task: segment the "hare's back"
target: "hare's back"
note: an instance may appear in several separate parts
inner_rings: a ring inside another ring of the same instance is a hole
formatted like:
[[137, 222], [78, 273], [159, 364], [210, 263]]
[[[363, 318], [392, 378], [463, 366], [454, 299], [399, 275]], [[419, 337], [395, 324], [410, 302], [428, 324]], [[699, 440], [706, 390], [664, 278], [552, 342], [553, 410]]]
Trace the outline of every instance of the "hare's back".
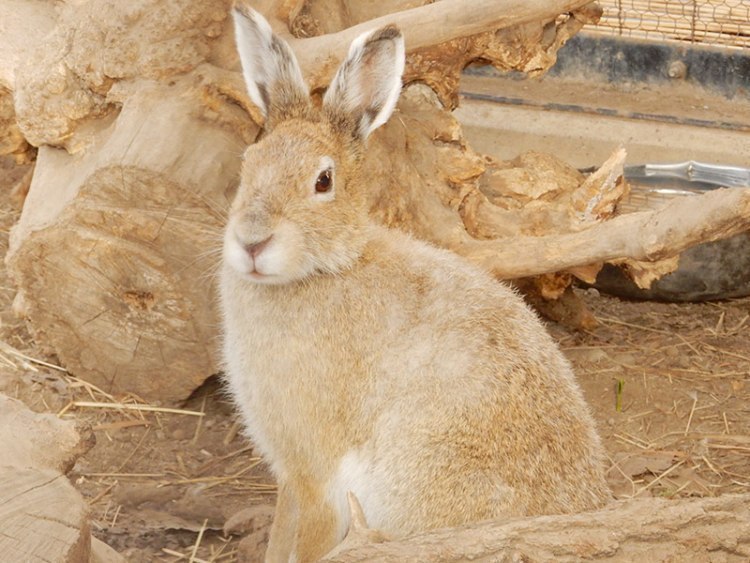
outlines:
[[[474, 358], [488, 364], [488, 368], [506, 364], [518, 367], [526, 362], [547, 365], [547, 371], [561, 371], [558, 377], [569, 378], [569, 367], [540, 320], [517, 292], [504, 283], [496, 280], [487, 272], [452, 252], [435, 247], [398, 232], [387, 231], [383, 235], [375, 267], [381, 270], [378, 275], [386, 279], [375, 283], [387, 288], [386, 293], [396, 303], [395, 310], [402, 314], [407, 311], [412, 315], [407, 321], [416, 335], [429, 335], [436, 348], [470, 351]], [[421, 338], [402, 340], [403, 346], [415, 346], [419, 351]]]
[[[381, 405], [374, 433], [377, 439], [372, 455], [378, 466], [370, 469], [382, 475], [400, 502], [413, 502], [414, 511], [435, 490], [464, 492], [437, 498], [429, 516], [438, 525], [498, 516], [566, 512], [589, 509], [600, 505], [609, 497], [602, 470], [603, 453], [596, 429], [571, 368], [537, 317], [515, 292], [457, 256], [399, 235], [387, 239], [390, 266], [401, 271], [403, 309], [412, 309], [413, 327], [390, 341], [380, 366], [389, 400]], [[385, 478], [404, 469], [404, 474], [390, 480]], [[392, 496], [386, 490], [376, 496]]]

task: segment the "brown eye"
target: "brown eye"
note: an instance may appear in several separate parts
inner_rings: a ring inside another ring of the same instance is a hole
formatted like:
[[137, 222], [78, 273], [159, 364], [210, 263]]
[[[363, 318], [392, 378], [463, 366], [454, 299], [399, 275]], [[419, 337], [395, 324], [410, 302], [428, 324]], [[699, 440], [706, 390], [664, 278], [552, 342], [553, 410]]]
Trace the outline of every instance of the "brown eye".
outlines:
[[327, 169], [320, 173], [316, 181], [315, 189], [316, 193], [324, 193], [329, 192], [332, 187], [332, 183], [331, 170]]

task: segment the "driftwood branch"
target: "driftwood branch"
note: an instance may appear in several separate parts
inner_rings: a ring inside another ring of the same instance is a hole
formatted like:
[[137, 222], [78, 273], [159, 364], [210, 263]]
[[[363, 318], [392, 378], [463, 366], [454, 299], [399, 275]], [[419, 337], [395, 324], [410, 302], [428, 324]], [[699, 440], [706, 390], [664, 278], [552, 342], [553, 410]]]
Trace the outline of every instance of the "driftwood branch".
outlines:
[[657, 261], [671, 257], [696, 244], [723, 239], [750, 229], [750, 188], [730, 188], [716, 190], [697, 196], [676, 199], [660, 210], [622, 215], [579, 232], [535, 237], [526, 236], [482, 241], [465, 239], [453, 246], [454, 250], [493, 272], [500, 278], [509, 279], [563, 270], [592, 263], [628, 259], [643, 261]]
[[288, 38], [313, 89], [324, 87], [330, 80], [335, 70], [342, 60], [351, 41], [363, 32], [393, 23], [406, 31], [405, 36], [407, 54], [423, 48], [437, 45], [457, 38], [470, 36], [489, 31], [504, 29], [531, 21], [544, 20], [589, 4], [591, 0], [557, 0], [553, 1], [535, 0], [478, 0], [467, 2], [453, 0], [433, 3], [380, 17], [338, 32], [316, 37], [302, 39]]
[[471, 560], [479, 562], [542, 561], [570, 562], [587, 561], [628, 562], [635, 561], [742, 561], [750, 558], [750, 494], [698, 499], [668, 500], [649, 498], [614, 503], [601, 511], [573, 515], [547, 516], [477, 524], [458, 529], [436, 530], [390, 542], [368, 543], [340, 550], [325, 560], [329, 563], [351, 563], [359, 561], [402, 562], [432, 561], [445, 563]]

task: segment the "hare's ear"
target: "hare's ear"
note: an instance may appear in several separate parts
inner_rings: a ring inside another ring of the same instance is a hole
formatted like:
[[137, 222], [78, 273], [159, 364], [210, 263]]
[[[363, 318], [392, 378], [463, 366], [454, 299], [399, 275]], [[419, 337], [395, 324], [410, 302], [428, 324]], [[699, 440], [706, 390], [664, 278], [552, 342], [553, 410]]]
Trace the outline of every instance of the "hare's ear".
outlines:
[[364, 140], [375, 129], [387, 121], [394, 109], [401, 90], [401, 81], [405, 61], [404, 40], [399, 30], [392, 25], [361, 35], [352, 42], [346, 59], [339, 68], [324, 97], [323, 107], [333, 122], [350, 128], [352, 133]]
[[269, 24], [262, 15], [242, 3], [237, 2], [232, 11], [235, 33], [235, 38], [248, 93], [252, 101], [260, 110], [268, 122], [280, 120], [304, 113], [310, 105], [309, 93], [302, 76], [297, 60], [288, 44], [282, 39], [274, 34]]

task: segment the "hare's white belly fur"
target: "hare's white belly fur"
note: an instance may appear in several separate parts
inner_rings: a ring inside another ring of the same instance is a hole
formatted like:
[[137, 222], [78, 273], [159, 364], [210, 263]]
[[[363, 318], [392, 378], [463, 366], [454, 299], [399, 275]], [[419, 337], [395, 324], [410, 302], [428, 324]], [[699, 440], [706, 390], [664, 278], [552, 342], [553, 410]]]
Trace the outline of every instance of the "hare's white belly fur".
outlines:
[[[513, 292], [454, 255], [398, 234], [373, 228], [375, 234], [359, 264], [340, 276], [315, 275], [303, 282], [286, 286], [255, 286], [227, 268], [222, 273], [225, 324], [224, 347], [229, 387], [244, 418], [248, 433], [279, 479], [300, 473], [311, 477], [339, 515], [340, 534], [348, 525], [347, 490], [356, 494], [371, 527], [398, 532], [505, 514], [571, 510], [584, 505], [578, 483], [581, 477], [602, 481], [590, 489], [603, 497], [605, 489], [599, 470], [599, 440], [568, 365], [533, 314]], [[560, 448], [546, 454], [547, 443], [560, 437]], [[425, 509], [425, 498], [435, 496], [432, 507]], [[462, 303], [453, 313], [450, 298]], [[566, 467], [557, 476], [552, 463]]]

